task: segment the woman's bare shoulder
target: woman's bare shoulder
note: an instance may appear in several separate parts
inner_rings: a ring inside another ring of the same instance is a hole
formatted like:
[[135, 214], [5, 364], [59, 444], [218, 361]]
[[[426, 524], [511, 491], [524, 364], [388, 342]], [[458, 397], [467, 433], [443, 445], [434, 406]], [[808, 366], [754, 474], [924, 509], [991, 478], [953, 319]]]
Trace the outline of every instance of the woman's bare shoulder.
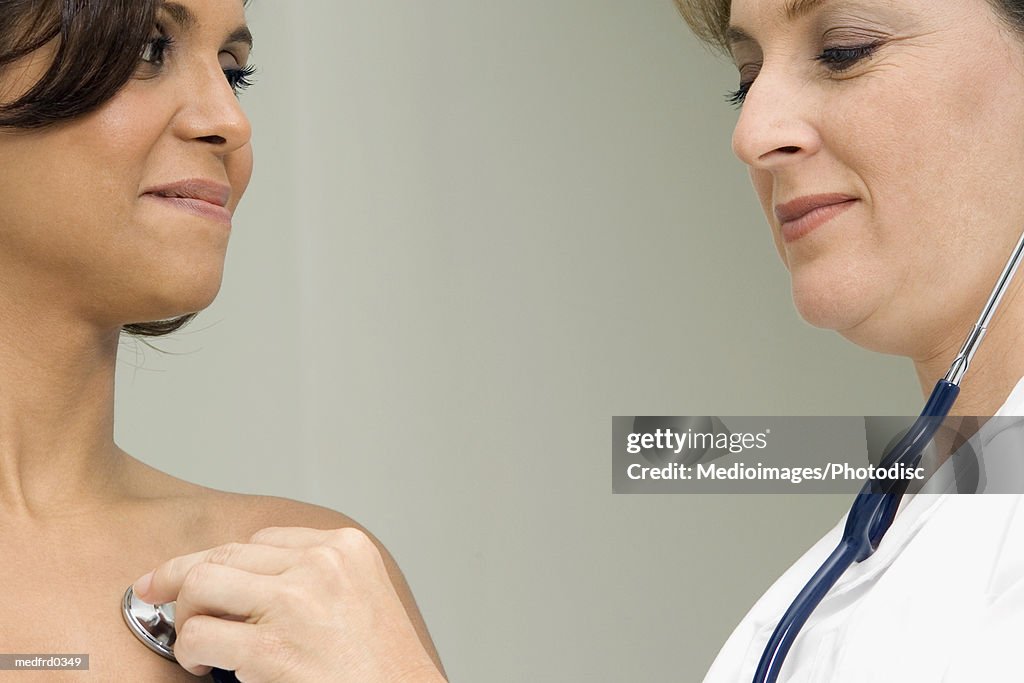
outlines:
[[168, 507], [174, 508], [168, 513], [189, 527], [189, 535], [197, 541], [203, 540], [216, 545], [234, 540], [243, 542], [260, 529], [272, 526], [298, 526], [322, 529], [354, 527], [368, 533], [361, 525], [345, 514], [323, 506], [278, 496], [241, 493], [221, 490], [180, 479], [129, 456], [128, 490], [142, 507], [166, 511]]
[[327, 507], [278, 496], [237, 493], [207, 489], [199, 495], [205, 498], [205, 506], [211, 519], [218, 519], [233, 527], [231, 531], [243, 542], [260, 529], [271, 527], [286, 527], [290, 526], [323, 529], [334, 529], [346, 527], [353, 527], [368, 533], [363, 527], [349, 516]]

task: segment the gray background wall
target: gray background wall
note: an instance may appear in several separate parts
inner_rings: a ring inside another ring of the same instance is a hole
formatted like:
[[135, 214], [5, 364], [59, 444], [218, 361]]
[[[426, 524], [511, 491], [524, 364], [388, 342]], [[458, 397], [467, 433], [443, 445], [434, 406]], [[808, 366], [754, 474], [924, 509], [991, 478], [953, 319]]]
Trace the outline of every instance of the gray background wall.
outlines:
[[388, 545], [407, 574], [453, 681], [699, 681], [728, 634], [761, 592], [846, 510], [843, 496], [612, 496], [610, 476], [610, 416], [618, 414], [915, 414], [923, 401], [908, 360], [871, 354], [800, 320], [744, 166], [730, 152], [729, 139], [737, 114], [721, 96], [736, 85], [735, 69], [706, 52], [687, 31], [671, 0], [371, 0], [255, 1], [249, 14], [256, 41], [257, 86], [242, 98], [255, 126], [256, 175], [235, 222], [223, 288], [216, 303], [180, 334], [154, 342], [167, 356], [125, 337], [118, 371], [116, 440], [127, 451], [176, 476], [227, 490], [285, 496], [332, 507], [359, 519]]

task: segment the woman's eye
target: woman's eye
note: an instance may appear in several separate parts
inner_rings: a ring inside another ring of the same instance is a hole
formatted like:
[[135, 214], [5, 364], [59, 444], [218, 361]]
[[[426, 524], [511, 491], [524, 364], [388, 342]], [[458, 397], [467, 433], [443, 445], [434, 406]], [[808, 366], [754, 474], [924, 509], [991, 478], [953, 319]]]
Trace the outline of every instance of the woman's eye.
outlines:
[[160, 66], [164, 63], [165, 56], [173, 41], [168, 35], [161, 35], [149, 40], [144, 46], [140, 55], [140, 60], [154, 66]]
[[224, 73], [227, 80], [233, 91], [238, 95], [243, 91], [253, 85], [251, 78], [256, 72], [255, 66], [251, 65], [247, 65], [242, 67], [224, 69]]
[[[878, 42], [863, 46], [825, 49], [814, 59], [824, 64], [833, 72], [839, 73], [850, 68], [863, 59], [871, 55], [879, 47]], [[741, 83], [739, 89], [726, 93], [727, 101], [737, 107], [741, 106], [753, 81]]]

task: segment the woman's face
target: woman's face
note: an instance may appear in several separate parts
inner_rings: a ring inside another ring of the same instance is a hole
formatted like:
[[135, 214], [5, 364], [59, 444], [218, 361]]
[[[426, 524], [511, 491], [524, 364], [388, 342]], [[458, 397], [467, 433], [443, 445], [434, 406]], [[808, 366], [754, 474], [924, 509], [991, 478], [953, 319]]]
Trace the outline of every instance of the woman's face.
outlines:
[[[140, 60], [138, 73], [110, 100], [90, 114], [41, 131], [0, 131], [0, 311], [15, 312], [20, 304], [33, 316], [42, 310], [57, 323], [71, 317], [107, 328], [127, 323], [166, 319], [203, 309], [219, 292], [230, 227], [230, 218], [249, 182], [253, 164], [248, 121], [229, 81], [247, 61], [250, 49], [241, 0], [178, 0], [158, 10], [157, 21], [171, 45], [159, 41], [148, 45]], [[45, 71], [51, 52], [44, 48], [0, 75], [0, 101], [10, 101], [23, 92]], [[170, 186], [171, 193], [193, 196], [193, 200], [160, 198], [150, 191]]]
[[[731, 24], [735, 31], [732, 51], [742, 85], [751, 82], [734, 132], [732, 149], [749, 167], [753, 184], [770, 224], [777, 249], [791, 275], [794, 300], [803, 317], [816, 326], [834, 329], [867, 348], [921, 358], [936, 352], [953, 326], [958, 345], [974, 322], [1024, 226], [1024, 41], [1003, 26], [986, 0], [834, 0], [794, 3], [790, 0], [732, 0]], [[854, 197], [835, 216], [797, 239], [781, 229], [776, 206], [805, 196], [833, 193]], [[787, 18], [786, 5], [805, 5], [806, 13]]]

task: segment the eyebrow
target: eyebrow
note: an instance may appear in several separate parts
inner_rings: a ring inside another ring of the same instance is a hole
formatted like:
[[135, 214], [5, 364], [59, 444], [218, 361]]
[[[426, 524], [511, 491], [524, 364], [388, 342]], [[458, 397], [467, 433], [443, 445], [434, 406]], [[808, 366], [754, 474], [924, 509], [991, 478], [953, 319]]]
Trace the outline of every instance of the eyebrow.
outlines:
[[[167, 13], [173, 21], [179, 25], [183, 30], [189, 30], [195, 27], [197, 23], [197, 18], [188, 7], [176, 2], [164, 2], [158, 7]], [[241, 43], [247, 45], [251, 50], [253, 46], [253, 37], [247, 26], [240, 26], [232, 31], [228, 36], [226, 42], [231, 43]]]
[[785, 6], [785, 14], [788, 21], [793, 21], [808, 13], [819, 5], [824, 4], [828, 0], [793, 0]]
[[[784, 8], [783, 13], [787, 21], [792, 22], [807, 14], [817, 7], [829, 0], [790, 0]], [[727, 29], [725, 35], [730, 47], [736, 43], [747, 42], [756, 42], [751, 35], [739, 27], [730, 25]]]

